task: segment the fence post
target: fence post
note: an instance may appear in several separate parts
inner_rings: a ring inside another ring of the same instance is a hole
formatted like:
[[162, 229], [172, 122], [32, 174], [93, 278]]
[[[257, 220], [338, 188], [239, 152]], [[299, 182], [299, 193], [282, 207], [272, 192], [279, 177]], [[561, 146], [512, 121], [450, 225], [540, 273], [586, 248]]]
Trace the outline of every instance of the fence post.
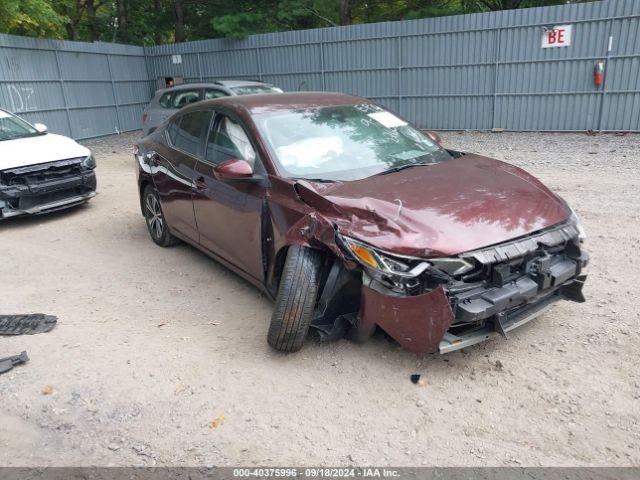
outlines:
[[598, 119], [597, 131], [600, 132], [602, 131], [602, 125], [605, 103], [606, 98], [607, 94], [607, 79], [609, 76], [608, 74], [611, 55], [611, 51], [613, 46], [613, 20], [609, 20], [608, 29], [608, 39], [607, 50], [605, 58], [605, 67], [600, 104]]
[[66, 117], [69, 130], [69, 135], [73, 138], [75, 138], [73, 131], [72, 126], [70, 119], [69, 105], [65, 89], [64, 81], [60, 64], [58, 50], [54, 50], [54, 53], [59, 80], [60, 85], [63, 97], [64, 109], [66, 113]]
[[203, 80], [203, 72], [201, 60], [201, 56], [200, 52], [196, 52], [197, 57], [198, 69], [199, 79], [201, 83]]
[[122, 131], [120, 120], [119, 111], [119, 106], [118, 101], [116, 95], [116, 90], [113, 75], [113, 71], [111, 65], [111, 55], [106, 53], [107, 59], [108, 69], [112, 92], [114, 104], [116, 112], [116, 119], [117, 123], [116, 128], [116, 133], [120, 134]]
[[324, 42], [322, 39], [320, 42], [320, 58], [321, 66], [320, 64], [321, 70], [322, 91], [326, 91], [325, 73], [325, 69], [324, 48]]
[[402, 93], [402, 41], [402, 37], [398, 35], [397, 40], [397, 53], [398, 57], [397, 86], [398, 110], [399, 113], [404, 116], [406, 115], [402, 107], [402, 102], [403, 98]]
[[150, 73], [149, 65], [149, 61], [150, 55], [148, 55], [146, 46], [143, 46], [143, 55], [145, 64], [145, 68], [147, 79], [147, 86], [150, 97], [152, 97], [157, 85], [157, 79], [151, 77], [151, 73], [155, 73], [155, 63], [152, 58], [154, 68]]
[[492, 131], [496, 129], [496, 111], [498, 95], [499, 68], [501, 51], [501, 42], [502, 30], [500, 27], [497, 31], [497, 41], [495, 47], [495, 51], [494, 78], [493, 99], [492, 114], [491, 129]]
[[263, 80], [261, 64], [260, 57], [259, 47], [256, 47], [255, 50], [256, 66], [259, 79], [261, 81]]

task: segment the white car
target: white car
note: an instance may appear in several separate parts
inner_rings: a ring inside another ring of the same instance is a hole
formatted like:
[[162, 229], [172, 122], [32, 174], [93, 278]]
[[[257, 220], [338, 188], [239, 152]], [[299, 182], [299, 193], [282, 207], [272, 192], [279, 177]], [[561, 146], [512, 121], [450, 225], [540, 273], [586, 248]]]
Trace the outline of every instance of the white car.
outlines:
[[7, 111], [0, 109], [0, 220], [20, 215], [39, 214], [67, 208], [84, 203], [96, 195], [95, 159], [89, 149], [64, 136], [48, 133], [45, 125], [37, 123], [33, 125]]

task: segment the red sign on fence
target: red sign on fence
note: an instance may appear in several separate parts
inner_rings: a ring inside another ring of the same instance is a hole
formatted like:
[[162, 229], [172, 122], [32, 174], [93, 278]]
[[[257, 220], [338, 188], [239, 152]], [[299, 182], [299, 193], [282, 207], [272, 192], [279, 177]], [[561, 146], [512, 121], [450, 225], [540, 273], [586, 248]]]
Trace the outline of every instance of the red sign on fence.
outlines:
[[562, 25], [544, 29], [542, 39], [542, 48], [553, 48], [570, 46], [572, 41], [572, 25]]

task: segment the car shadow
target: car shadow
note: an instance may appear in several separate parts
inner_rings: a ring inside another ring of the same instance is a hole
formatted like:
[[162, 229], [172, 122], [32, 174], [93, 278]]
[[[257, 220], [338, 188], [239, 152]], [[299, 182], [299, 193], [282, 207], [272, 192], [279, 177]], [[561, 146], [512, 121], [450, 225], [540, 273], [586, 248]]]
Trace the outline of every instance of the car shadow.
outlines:
[[61, 210], [34, 215], [26, 215], [0, 219], [0, 229], [15, 228], [29, 228], [31, 227], [58, 221], [62, 219], [72, 218], [81, 214], [84, 209], [91, 208], [89, 203], [77, 205]]

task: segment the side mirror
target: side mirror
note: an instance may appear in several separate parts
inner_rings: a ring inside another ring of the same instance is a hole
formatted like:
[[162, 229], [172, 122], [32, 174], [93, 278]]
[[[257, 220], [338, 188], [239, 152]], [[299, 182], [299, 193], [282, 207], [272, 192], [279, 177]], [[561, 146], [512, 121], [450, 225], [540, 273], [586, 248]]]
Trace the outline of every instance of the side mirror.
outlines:
[[430, 138], [439, 145], [441, 145], [441, 136], [436, 133], [432, 131], [423, 130], [422, 133], [423, 133]]
[[215, 167], [214, 168], [214, 175], [220, 180], [235, 180], [251, 178], [253, 175], [253, 170], [250, 164], [246, 160], [233, 159], [224, 162]]
[[41, 123], [36, 123], [32, 126], [40, 133], [45, 133], [48, 131], [48, 127], [45, 124]]

